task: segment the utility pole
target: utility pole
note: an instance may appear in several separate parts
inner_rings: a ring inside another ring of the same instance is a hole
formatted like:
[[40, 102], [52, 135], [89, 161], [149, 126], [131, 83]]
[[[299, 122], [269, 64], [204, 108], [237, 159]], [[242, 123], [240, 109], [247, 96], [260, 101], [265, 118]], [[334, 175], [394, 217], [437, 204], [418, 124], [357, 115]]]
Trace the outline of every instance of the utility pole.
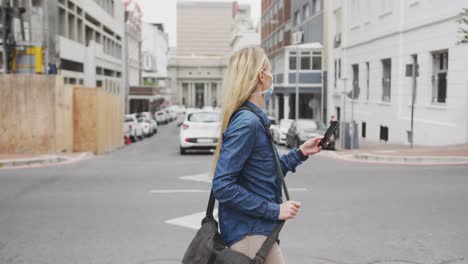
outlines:
[[299, 69], [301, 57], [301, 52], [299, 49], [298, 44], [296, 44], [296, 76], [295, 99], [295, 119], [298, 120], [299, 118]]

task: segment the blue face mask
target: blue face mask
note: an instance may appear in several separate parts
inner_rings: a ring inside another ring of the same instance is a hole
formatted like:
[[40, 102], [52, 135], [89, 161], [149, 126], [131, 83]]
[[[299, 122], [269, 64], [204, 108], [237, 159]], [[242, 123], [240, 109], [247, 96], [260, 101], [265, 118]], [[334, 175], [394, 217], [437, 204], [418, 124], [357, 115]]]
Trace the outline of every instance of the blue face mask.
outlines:
[[264, 73], [272, 78], [272, 81], [270, 87], [265, 91], [264, 96], [265, 103], [268, 103], [270, 99], [272, 94], [273, 94], [274, 90], [273, 80], [273, 76], [268, 73], [264, 72]]

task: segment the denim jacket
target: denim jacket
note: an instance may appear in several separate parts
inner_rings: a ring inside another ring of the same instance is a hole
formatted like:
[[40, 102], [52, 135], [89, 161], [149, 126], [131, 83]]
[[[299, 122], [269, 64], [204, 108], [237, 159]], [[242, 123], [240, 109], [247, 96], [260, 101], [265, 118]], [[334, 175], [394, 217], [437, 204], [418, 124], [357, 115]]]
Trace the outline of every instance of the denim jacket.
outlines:
[[[219, 204], [218, 212], [221, 235], [226, 245], [230, 246], [248, 235], [262, 235], [269, 236], [278, 222], [280, 207], [282, 200], [282, 185], [278, 175], [271, 144], [258, 117], [250, 111], [243, 110], [236, 113], [232, 118], [231, 122], [222, 136], [223, 141], [213, 180], [213, 193]], [[302, 163], [294, 148], [280, 158], [280, 163], [284, 176], [289, 171], [295, 172], [295, 168]], [[244, 105], [251, 107], [259, 114], [269, 127], [270, 123], [265, 113], [256, 105], [248, 101]]]

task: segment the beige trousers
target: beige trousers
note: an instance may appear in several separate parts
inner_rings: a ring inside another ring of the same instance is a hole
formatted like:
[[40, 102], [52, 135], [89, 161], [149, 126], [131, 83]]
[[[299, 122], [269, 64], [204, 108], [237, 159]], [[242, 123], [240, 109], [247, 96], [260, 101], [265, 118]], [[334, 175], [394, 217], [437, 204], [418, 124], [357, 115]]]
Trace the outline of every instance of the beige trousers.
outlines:
[[[267, 237], [263, 235], [250, 235], [245, 237], [239, 241], [231, 245], [230, 249], [244, 254], [250, 257], [250, 258], [254, 258], [256, 254], [260, 248]], [[271, 248], [265, 260], [264, 264], [283, 264], [285, 263], [283, 255], [281, 249], [278, 244], [279, 243], [274, 243]]]

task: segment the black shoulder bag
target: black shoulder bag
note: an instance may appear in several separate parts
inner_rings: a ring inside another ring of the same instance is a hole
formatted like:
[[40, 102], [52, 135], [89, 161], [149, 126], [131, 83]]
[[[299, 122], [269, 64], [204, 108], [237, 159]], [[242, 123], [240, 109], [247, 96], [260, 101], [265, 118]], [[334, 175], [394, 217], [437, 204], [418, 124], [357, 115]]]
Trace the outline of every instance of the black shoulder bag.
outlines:
[[[214, 218], [213, 213], [215, 202], [213, 191], [211, 191], [206, 213], [206, 217], [202, 220], [200, 228], [186, 251], [182, 261], [183, 264], [263, 264], [268, 253], [271, 247], [275, 242], [285, 222], [284, 220], [280, 221], [271, 234], [265, 241], [257, 253], [254, 260], [245, 255], [227, 248], [222, 239], [218, 230], [218, 223]], [[269, 137], [273, 151], [276, 165], [280, 179], [282, 183], [286, 199], [290, 201], [288, 190], [285, 183], [279, 160], [269, 128], [263, 121], [263, 120], [251, 107], [243, 106], [235, 111], [231, 116], [231, 119], [238, 111], [245, 110], [253, 112], [260, 120], [268, 137]]]

